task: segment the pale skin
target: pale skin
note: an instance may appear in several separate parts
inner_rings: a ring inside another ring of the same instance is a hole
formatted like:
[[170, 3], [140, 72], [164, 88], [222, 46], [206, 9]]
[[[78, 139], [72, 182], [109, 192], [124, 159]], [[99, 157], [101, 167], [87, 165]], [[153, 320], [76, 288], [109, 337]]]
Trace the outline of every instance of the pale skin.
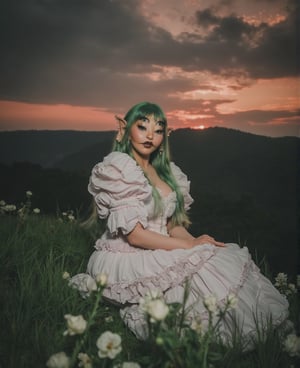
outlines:
[[[164, 139], [164, 131], [163, 124], [152, 116], [147, 116], [135, 122], [132, 126], [130, 132], [130, 137], [133, 155], [136, 161], [145, 173], [153, 186], [160, 190], [161, 195], [166, 196], [172, 191], [170, 187], [159, 178], [153, 166], [149, 162], [151, 153], [159, 149]], [[217, 241], [212, 237], [206, 234], [196, 237], [192, 236], [183, 226], [178, 226], [172, 227], [169, 221], [167, 225], [169, 237], [146, 229], [145, 230], [139, 222], [132, 231], [127, 236], [127, 240], [131, 245], [147, 249], [162, 249], [166, 250], [179, 249], [189, 249], [195, 246], [208, 243], [220, 247], [224, 247], [224, 243]], [[122, 124], [127, 124], [124, 120]]]

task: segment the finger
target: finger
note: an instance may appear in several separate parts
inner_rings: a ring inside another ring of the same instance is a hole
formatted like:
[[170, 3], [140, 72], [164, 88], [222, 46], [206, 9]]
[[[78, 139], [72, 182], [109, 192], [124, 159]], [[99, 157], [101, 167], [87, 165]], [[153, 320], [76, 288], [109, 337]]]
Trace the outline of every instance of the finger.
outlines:
[[201, 238], [205, 240], [214, 241], [216, 240], [212, 237], [208, 235], [203, 235]]
[[219, 247], [225, 247], [225, 243], [223, 242], [219, 242], [215, 241], [214, 244]]

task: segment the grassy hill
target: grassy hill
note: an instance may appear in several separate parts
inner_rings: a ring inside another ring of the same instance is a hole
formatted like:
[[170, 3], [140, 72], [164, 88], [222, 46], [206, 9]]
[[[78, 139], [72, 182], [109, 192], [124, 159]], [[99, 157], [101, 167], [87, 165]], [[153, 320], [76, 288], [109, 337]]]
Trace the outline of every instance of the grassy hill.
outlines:
[[[123, 361], [132, 361], [139, 362], [141, 367], [148, 368], [173, 367], [183, 368], [190, 367], [209, 367], [213, 361], [214, 368], [277, 368], [296, 367], [300, 358], [296, 356], [291, 356], [285, 351], [283, 341], [277, 331], [269, 325], [262, 329], [252, 351], [246, 352], [241, 351], [241, 341], [236, 337], [231, 348], [217, 344], [215, 339], [207, 348], [205, 363], [201, 354], [201, 349], [205, 343], [204, 339], [186, 329], [184, 334], [178, 336], [174, 327], [177, 319], [169, 319], [169, 328], [159, 336], [165, 345], [157, 344], [155, 338], [160, 330], [154, 325], [154, 335], [145, 342], [137, 340], [121, 321], [118, 307], [103, 300], [99, 303], [92, 297], [83, 299], [78, 292], [68, 286], [68, 281], [63, 279], [62, 275], [66, 271], [73, 275], [84, 271], [95, 240], [75, 222], [62, 222], [60, 217], [30, 214], [25, 220], [11, 215], [0, 216], [0, 240], [1, 246], [0, 259], [1, 265], [0, 272], [1, 282], [0, 287], [1, 305], [0, 354], [0, 366], [10, 368], [45, 367], [45, 363], [52, 354], [63, 351], [69, 356], [74, 355], [76, 343], [83, 337], [85, 341], [79, 347], [81, 351], [88, 353], [93, 358], [93, 367], [111, 368]], [[119, 334], [122, 339], [122, 351], [114, 360], [97, 358], [96, 339], [107, 330]], [[84, 335], [62, 336], [67, 327], [64, 314], [81, 315], [86, 319], [93, 313], [93, 326]], [[290, 318], [299, 332], [299, 289], [290, 298]], [[185, 358], [178, 360], [177, 356]]]

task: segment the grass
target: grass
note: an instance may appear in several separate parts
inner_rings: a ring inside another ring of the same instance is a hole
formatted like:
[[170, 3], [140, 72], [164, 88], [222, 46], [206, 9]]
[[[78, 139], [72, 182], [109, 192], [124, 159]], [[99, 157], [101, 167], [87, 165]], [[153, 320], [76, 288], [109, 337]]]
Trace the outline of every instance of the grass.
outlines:
[[[66, 313], [87, 315], [92, 308], [93, 298], [82, 299], [76, 291], [70, 288], [62, 277], [64, 271], [74, 274], [85, 271], [86, 265], [92, 250], [94, 240], [91, 235], [74, 223], [61, 222], [55, 217], [32, 215], [22, 222], [15, 216], [0, 216], [0, 270], [1, 284], [0, 289], [1, 307], [0, 346], [0, 368], [44, 367], [49, 356], [59, 351], [71, 351], [76, 337], [63, 337], [63, 331], [67, 328], [63, 317]], [[222, 355], [222, 360], [215, 363], [213, 368], [282, 368], [288, 368], [296, 360], [289, 357], [283, 350], [278, 333], [271, 326], [266, 330], [267, 336], [258, 341], [254, 351], [246, 353], [239, 348], [238, 340], [232, 349], [219, 346], [215, 352]], [[143, 366], [156, 367], [157, 349], [137, 340], [126, 328], [120, 318], [118, 308], [102, 301], [97, 311], [96, 322], [88, 337], [88, 344], [95, 346], [96, 339], [103, 331], [110, 330], [121, 335], [123, 349], [121, 355], [123, 361], [133, 360], [147, 363]], [[179, 346], [182, 354], [193, 354], [192, 343], [183, 348]], [[297, 310], [294, 306], [293, 315], [296, 319]], [[112, 323], [105, 319], [112, 316]]]
[[[0, 294], [2, 298], [0, 360], [5, 367], [44, 367], [48, 356], [62, 347], [65, 339], [61, 334], [65, 330], [64, 313], [84, 314], [90, 309], [90, 301], [82, 299], [62, 278], [62, 274], [66, 270], [73, 274], [80, 272], [84, 272], [88, 257], [91, 252], [92, 242], [88, 234], [74, 223], [61, 223], [56, 218], [44, 217], [29, 217], [25, 223], [20, 224], [16, 218], [11, 216], [1, 217], [0, 233], [1, 255], [1, 287]], [[113, 314], [115, 322], [119, 320], [117, 309], [112, 307], [108, 313], [104, 304], [98, 313], [102, 317]], [[113, 326], [119, 330], [123, 328], [120, 321], [118, 326]], [[108, 325], [100, 327], [107, 329]]]

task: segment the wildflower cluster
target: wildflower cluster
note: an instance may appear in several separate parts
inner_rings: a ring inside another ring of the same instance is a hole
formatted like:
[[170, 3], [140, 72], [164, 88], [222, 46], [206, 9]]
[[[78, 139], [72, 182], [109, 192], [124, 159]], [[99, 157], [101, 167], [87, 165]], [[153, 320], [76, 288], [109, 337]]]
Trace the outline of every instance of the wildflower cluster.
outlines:
[[[185, 298], [182, 304], [166, 304], [162, 294], [156, 290], [149, 291], [141, 300], [139, 304], [140, 308], [146, 315], [148, 323], [149, 339], [155, 342], [156, 346], [155, 351], [160, 353], [159, 356], [166, 356], [170, 366], [183, 367], [187, 363], [182, 360], [184, 355], [189, 354], [191, 344], [195, 348], [192, 359], [193, 363], [190, 362], [190, 366], [209, 367], [210, 359], [209, 351], [212, 344], [218, 341], [219, 324], [229, 310], [235, 308], [238, 302], [237, 297], [233, 294], [229, 294], [226, 299], [222, 303], [218, 301], [215, 295], [207, 295], [203, 300], [203, 304], [208, 316], [208, 320], [201, 315], [190, 317], [188, 312], [190, 308], [186, 306], [187, 298]], [[186, 295], [188, 295], [188, 282], [186, 285]], [[160, 362], [164, 366], [165, 362]]]
[[58, 220], [61, 222], [68, 223], [72, 223], [76, 221], [75, 215], [73, 210], [70, 210], [62, 212], [60, 216], [58, 216]]
[[[157, 290], [150, 290], [139, 300], [139, 308], [144, 313], [148, 326], [149, 336], [146, 344], [150, 355], [142, 357], [143, 366], [151, 366], [154, 353], [157, 361], [155, 366], [176, 367], [196, 366], [200, 368], [206, 368], [221, 364], [224, 357], [224, 351], [223, 330], [220, 323], [226, 318], [228, 312], [236, 308], [239, 302], [236, 294], [230, 292], [224, 300], [219, 301], [214, 294], [206, 295], [202, 301], [205, 312], [191, 317], [190, 313], [191, 309], [185, 305], [189, 298], [185, 298], [182, 304], [166, 304], [163, 293]], [[141, 368], [139, 363], [131, 361], [121, 362], [123, 348], [121, 335], [108, 329], [99, 334], [91, 347], [91, 340], [88, 336], [91, 327], [99, 317], [96, 312], [101, 300], [103, 291], [107, 285], [108, 275], [100, 274], [94, 279], [90, 278], [87, 284], [87, 293], [95, 299], [91, 312], [85, 318], [82, 314], [77, 315], [65, 314], [66, 328], [62, 335], [78, 338], [75, 346], [70, 355], [63, 351], [51, 355], [46, 364], [48, 368], [71, 368], [76, 366], [86, 368], [104, 367], [109, 368]], [[280, 342], [285, 356], [292, 362], [297, 361], [300, 357], [300, 338], [295, 332], [288, 335], [281, 335]], [[287, 276], [281, 272], [276, 278], [276, 285], [283, 290], [294, 290], [289, 285]], [[102, 322], [108, 323], [113, 321], [113, 317], [102, 314]], [[69, 272], [64, 272], [62, 278], [70, 283], [71, 278]], [[188, 292], [188, 282], [186, 288]]]
[[218, 303], [216, 296], [212, 294], [206, 296], [203, 301], [203, 305], [208, 313], [208, 320], [203, 321], [199, 315], [194, 316], [191, 322], [190, 326], [192, 330], [196, 332], [196, 334], [202, 338], [202, 340], [209, 344], [218, 334], [218, 328], [221, 321], [225, 316], [228, 311], [235, 309], [238, 303], [238, 299], [234, 293], [230, 293], [222, 303]]
[[278, 273], [276, 277], [275, 276], [275, 281], [274, 286], [278, 289], [280, 293], [288, 297], [295, 295], [300, 289], [300, 275], [297, 276], [297, 280], [295, 285], [295, 283], [289, 283], [287, 274], [283, 273]]
[[283, 347], [286, 352], [292, 357], [300, 357], [300, 337], [295, 334], [289, 334], [286, 338], [283, 343]]
[[219, 315], [225, 314], [228, 310], [233, 309], [237, 306], [238, 300], [235, 294], [231, 293], [226, 297], [226, 298], [225, 302], [220, 304], [217, 300], [216, 296], [213, 294], [208, 295], [204, 298], [203, 303], [204, 306], [210, 315], [214, 316]]
[[39, 214], [41, 209], [37, 208], [32, 209], [31, 206], [32, 208], [31, 198], [33, 194], [30, 190], [26, 191], [26, 197], [25, 202], [21, 202], [20, 206], [13, 204], [9, 204], [7, 203], [3, 200], [0, 201], [0, 215], [15, 215], [19, 217], [20, 221], [25, 221], [28, 216], [32, 213], [35, 214]]
[[[71, 356], [69, 356], [63, 351], [51, 355], [45, 365], [49, 368], [70, 368], [76, 366], [86, 368], [100, 367], [127, 368], [140, 368], [139, 364], [135, 362], [115, 362], [115, 360], [122, 350], [122, 339], [119, 334], [108, 331], [103, 332], [97, 339], [95, 342], [95, 346], [97, 349], [97, 354], [89, 353], [82, 351], [87, 348], [86, 344], [89, 331], [91, 327], [95, 322], [97, 312], [101, 299], [103, 291], [107, 283], [107, 274], [99, 274], [89, 285], [88, 290], [90, 294], [94, 293], [95, 299], [94, 306], [86, 319], [81, 315], [76, 315], [66, 314], [64, 317], [66, 321], [67, 328], [63, 333], [64, 336], [80, 336], [80, 339], [76, 343]], [[66, 271], [61, 275], [64, 280], [70, 281], [70, 274]], [[108, 321], [108, 317], [106, 317], [104, 321]]]

